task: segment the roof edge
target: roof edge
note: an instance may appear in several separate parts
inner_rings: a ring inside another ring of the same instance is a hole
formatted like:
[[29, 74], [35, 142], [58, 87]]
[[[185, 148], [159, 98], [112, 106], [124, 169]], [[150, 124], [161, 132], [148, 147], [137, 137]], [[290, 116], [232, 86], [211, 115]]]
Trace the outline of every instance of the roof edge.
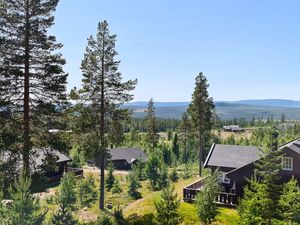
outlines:
[[208, 155], [203, 166], [205, 168], [206, 167], [209, 160], [216, 145], [217, 144], [213, 143], [210, 150]]

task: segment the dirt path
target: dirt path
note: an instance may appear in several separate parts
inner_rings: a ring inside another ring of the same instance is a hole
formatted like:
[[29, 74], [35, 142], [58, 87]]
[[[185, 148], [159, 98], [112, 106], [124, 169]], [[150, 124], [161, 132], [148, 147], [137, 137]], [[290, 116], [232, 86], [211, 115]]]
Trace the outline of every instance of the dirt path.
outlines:
[[[83, 167], [84, 174], [85, 173], [95, 173], [99, 174], [100, 173], [100, 169], [96, 167], [90, 167], [87, 166]], [[114, 173], [114, 175], [128, 175], [129, 172], [127, 171], [115, 170]], [[107, 172], [105, 169], [105, 174], [107, 174]]]

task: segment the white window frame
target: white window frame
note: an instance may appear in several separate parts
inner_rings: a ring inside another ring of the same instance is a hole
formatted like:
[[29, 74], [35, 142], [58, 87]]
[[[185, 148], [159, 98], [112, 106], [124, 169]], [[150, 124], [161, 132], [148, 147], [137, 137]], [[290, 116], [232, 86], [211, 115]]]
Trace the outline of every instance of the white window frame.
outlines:
[[230, 179], [227, 177], [225, 172], [219, 172], [219, 178], [218, 179], [220, 183], [224, 183], [229, 184], [230, 183]]
[[291, 157], [282, 157], [282, 170], [292, 171], [293, 169], [293, 158]]

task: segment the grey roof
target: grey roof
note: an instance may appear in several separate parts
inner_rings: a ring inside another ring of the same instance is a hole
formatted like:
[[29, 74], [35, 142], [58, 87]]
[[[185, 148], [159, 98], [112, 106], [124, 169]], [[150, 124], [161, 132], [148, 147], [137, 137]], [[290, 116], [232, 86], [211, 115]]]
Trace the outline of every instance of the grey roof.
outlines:
[[217, 144], [213, 144], [205, 163], [204, 166], [212, 166], [221, 167], [238, 168], [244, 166], [257, 160], [260, 158], [260, 150], [258, 147], [250, 146], [227, 145]]
[[288, 148], [299, 154], [300, 154], [300, 139], [295, 139], [297, 140], [294, 140], [284, 145], [280, 146], [281, 149]]
[[47, 148], [43, 149], [39, 149], [37, 150], [33, 158], [32, 156], [32, 159], [37, 167], [43, 165], [43, 161], [44, 161], [47, 155], [47, 154], [56, 156], [57, 158], [56, 163], [60, 163], [65, 162], [72, 161], [72, 159], [56, 150], [50, 149], [51, 148]]
[[[43, 165], [43, 161], [44, 161], [47, 155], [47, 154], [56, 156], [57, 158], [56, 163], [58, 163], [72, 161], [72, 159], [56, 150], [55, 150], [48, 148], [44, 148], [42, 149], [34, 149], [34, 153], [31, 157], [31, 161], [34, 166], [34, 167], [38, 167], [42, 165]], [[6, 151], [2, 151], [0, 155], [0, 161], [9, 161], [12, 155], [11, 156], [10, 152]], [[21, 156], [21, 154], [15, 154], [17, 155], [13, 155], [14, 156], [17, 158], [18, 158], [19, 164], [20, 167], [22, 163]]]
[[146, 161], [147, 160], [147, 156], [146, 155], [142, 150], [135, 148], [113, 148], [115, 149], [110, 149], [109, 152], [111, 156], [110, 160], [125, 160], [130, 164], [136, 160], [142, 161]]

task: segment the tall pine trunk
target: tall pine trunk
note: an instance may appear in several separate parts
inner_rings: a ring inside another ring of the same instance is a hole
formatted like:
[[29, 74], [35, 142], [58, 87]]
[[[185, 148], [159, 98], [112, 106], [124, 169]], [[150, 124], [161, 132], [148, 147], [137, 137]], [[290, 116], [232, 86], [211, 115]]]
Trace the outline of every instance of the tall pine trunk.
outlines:
[[[105, 94], [104, 90], [104, 86], [105, 66], [104, 57], [103, 55], [101, 61], [102, 65], [102, 69], [101, 74], [102, 72], [101, 87], [100, 112], [100, 161], [100, 191], [99, 208], [100, 210], [104, 210], [105, 186], [105, 152], [106, 148], [105, 143], [105, 124], [104, 126], [105, 118], [105, 98], [104, 94]], [[104, 37], [103, 40], [103, 53], [105, 44], [104, 41]]]
[[27, 0], [26, 3], [26, 13], [25, 44], [25, 63], [24, 84], [24, 109], [23, 118], [24, 122], [23, 137], [23, 171], [24, 175], [29, 176], [29, 163], [30, 141], [30, 104], [29, 100], [30, 90], [30, 69], [29, 65], [30, 55], [29, 45], [30, 33], [29, 12], [29, 1]]
[[199, 177], [203, 176], [202, 175], [202, 159], [203, 145], [202, 136], [200, 132], [199, 137]]

